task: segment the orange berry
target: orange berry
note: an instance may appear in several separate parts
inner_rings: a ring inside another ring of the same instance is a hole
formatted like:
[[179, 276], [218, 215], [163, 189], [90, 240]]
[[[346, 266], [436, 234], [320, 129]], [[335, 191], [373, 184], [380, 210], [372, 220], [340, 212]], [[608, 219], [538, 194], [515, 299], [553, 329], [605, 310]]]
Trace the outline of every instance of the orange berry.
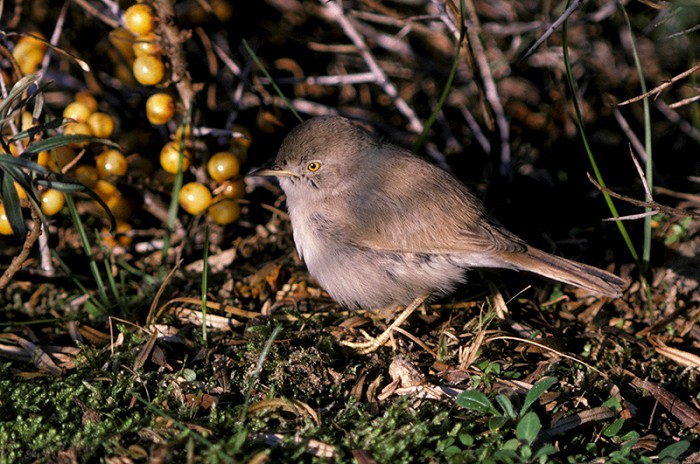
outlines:
[[238, 159], [233, 153], [227, 152], [218, 152], [209, 159], [207, 166], [210, 177], [217, 182], [222, 182], [238, 175], [240, 170], [240, 164]]
[[87, 123], [96, 137], [103, 138], [109, 138], [113, 134], [114, 130], [114, 121], [111, 116], [105, 113], [100, 112], [96, 112], [91, 114], [87, 121]]
[[190, 182], [182, 187], [178, 196], [178, 201], [184, 210], [193, 215], [199, 214], [206, 210], [210, 205], [212, 201], [212, 195], [208, 188], [203, 184], [196, 182]]
[[[161, 167], [167, 172], [173, 174], [177, 174], [179, 161], [181, 154], [179, 144], [173, 142], [169, 142], [161, 149], [160, 158]], [[190, 152], [185, 148], [182, 153], [182, 172], [188, 169], [190, 165], [190, 161], [191, 157]]]
[[208, 210], [208, 215], [218, 224], [224, 225], [229, 224], [237, 220], [240, 216], [241, 209], [239, 204], [235, 200], [228, 198], [223, 198], [217, 197]]
[[13, 184], [17, 193], [19, 200], [24, 200], [27, 198], [27, 194], [24, 188], [16, 181], [14, 181]]
[[127, 173], [128, 164], [124, 155], [119, 151], [115, 149], [110, 149], [103, 152], [96, 157], [96, 166], [101, 178], [106, 178], [110, 176], [121, 176]]
[[47, 216], [52, 216], [58, 213], [63, 207], [65, 203], [65, 197], [63, 193], [57, 190], [53, 189], [48, 189], [40, 194], [42, 212]]
[[174, 115], [175, 107], [173, 98], [169, 94], [163, 93], [156, 93], [149, 97], [146, 103], [146, 112], [147, 118], [153, 125], [161, 125], [166, 123], [171, 120]]
[[6, 214], [5, 207], [0, 202], [0, 234], [5, 235], [13, 235], [13, 230]]
[[150, 5], [140, 3], [132, 6], [127, 9], [124, 15], [125, 26], [128, 30], [137, 35], [144, 35], [152, 32], [155, 28], [155, 21], [153, 9]]
[[36, 163], [43, 167], [49, 167], [51, 162], [52, 157], [48, 151], [42, 151], [38, 153]]
[[155, 85], [162, 81], [164, 76], [165, 68], [161, 59], [149, 55], [137, 57], [135, 60], [132, 67], [135, 79], [140, 83], [148, 86]]
[[75, 101], [66, 106], [63, 112], [63, 117], [68, 119], [72, 119], [76, 122], [81, 123], [86, 123], [91, 114], [90, 110], [85, 104]]

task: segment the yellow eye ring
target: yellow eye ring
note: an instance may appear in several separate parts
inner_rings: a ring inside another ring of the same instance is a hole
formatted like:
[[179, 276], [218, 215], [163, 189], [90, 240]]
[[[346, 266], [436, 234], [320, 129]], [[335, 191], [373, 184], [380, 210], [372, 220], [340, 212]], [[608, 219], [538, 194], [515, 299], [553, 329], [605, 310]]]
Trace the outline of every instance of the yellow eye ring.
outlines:
[[311, 172], [315, 172], [319, 170], [321, 167], [321, 163], [317, 161], [312, 161], [307, 164], [307, 170]]

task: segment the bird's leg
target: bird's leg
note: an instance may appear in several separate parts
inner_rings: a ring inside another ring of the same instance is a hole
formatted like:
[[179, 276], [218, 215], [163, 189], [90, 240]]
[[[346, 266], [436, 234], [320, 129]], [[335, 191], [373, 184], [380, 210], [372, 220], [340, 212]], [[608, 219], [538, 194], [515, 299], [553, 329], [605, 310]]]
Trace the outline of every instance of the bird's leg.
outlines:
[[410, 304], [402, 312], [380, 336], [373, 338], [366, 334], [365, 335], [369, 340], [365, 342], [356, 342], [340, 341], [341, 344], [358, 350], [360, 354], [367, 354], [375, 351], [389, 340], [395, 328], [399, 327], [412, 313], [424, 303], [429, 296], [429, 293], [418, 297]]

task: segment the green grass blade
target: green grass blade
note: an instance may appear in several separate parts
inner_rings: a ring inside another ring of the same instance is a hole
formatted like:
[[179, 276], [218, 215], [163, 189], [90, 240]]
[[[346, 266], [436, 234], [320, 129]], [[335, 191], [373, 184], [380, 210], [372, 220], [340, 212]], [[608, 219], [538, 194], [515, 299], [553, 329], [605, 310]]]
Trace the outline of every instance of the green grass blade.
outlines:
[[100, 303], [105, 308], [109, 308], [110, 304], [105, 285], [96, 263], [92, 250], [91, 243], [88, 238], [84, 227], [80, 218], [75, 204], [71, 196], [65, 193], [66, 202], [74, 225], [79, 234], [79, 235], [83, 249], [89, 261], [89, 266], [97, 287]]
[[[567, 38], [568, 26], [568, 20], [563, 23], [562, 30], [562, 45], [568, 86], [572, 97], [572, 101], [576, 115], [576, 122], [587, 154], [596, 179], [601, 186], [606, 187], [606, 186], [591, 149], [577, 95], [577, 88], [574, 82], [568, 50], [568, 42]], [[633, 259], [640, 265], [640, 260], [633, 243], [625, 226], [622, 221], [615, 221], [619, 231]], [[603, 191], [604, 198], [613, 217], [619, 217], [617, 210], [609, 194]]]

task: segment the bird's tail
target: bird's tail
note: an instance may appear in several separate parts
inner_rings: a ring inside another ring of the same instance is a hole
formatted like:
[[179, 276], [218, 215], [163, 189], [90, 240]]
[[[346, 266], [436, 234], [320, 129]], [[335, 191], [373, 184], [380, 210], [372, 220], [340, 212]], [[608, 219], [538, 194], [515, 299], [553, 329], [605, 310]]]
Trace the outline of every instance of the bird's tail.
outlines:
[[512, 268], [531, 272], [565, 283], [587, 289], [600, 294], [611, 297], [620, 297], [623, 289], [627, 286], [628, 282], [621, 278], [606, 271], [584, 264], [553, 255], [529, 246], [527, 252], [515, 253], [502, 253], [501, 258], [508, 262]]

